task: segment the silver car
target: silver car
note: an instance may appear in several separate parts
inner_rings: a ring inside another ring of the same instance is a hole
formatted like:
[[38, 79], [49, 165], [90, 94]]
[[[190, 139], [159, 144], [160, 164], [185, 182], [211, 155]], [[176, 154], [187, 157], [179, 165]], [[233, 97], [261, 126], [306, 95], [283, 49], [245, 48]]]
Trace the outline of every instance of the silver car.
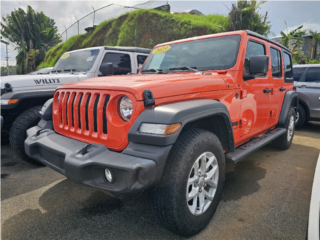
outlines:
[[293, 65], [294, 80], [294, 84], [299, 95], [299, 104], [296, 121], [296, 127], [300, 127], [307, 121], [320, 121], [320, 64], [306, 64], [302, 65]]

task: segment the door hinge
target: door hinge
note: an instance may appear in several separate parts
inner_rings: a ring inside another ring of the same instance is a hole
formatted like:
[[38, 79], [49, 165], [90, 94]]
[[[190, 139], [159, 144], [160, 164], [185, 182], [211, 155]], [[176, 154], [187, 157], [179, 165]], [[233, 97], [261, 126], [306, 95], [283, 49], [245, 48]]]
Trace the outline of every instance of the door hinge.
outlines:
[[239, 123], [239, 128], [243, 128], [243, 122], [240, 118]]
[[240, 99], [242, 99], [246, 97], [247, 97], [247, 91], [245, 90], [241, 90], [240, 93]]

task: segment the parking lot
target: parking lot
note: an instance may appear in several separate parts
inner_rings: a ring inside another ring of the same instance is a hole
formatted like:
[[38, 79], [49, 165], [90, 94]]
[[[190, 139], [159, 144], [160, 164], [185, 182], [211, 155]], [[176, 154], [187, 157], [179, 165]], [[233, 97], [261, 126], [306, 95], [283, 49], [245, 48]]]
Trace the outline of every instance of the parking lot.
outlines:
[[[182, 238], [168, 231], [161, 225], [153, 214], [149, 191], [138, 198], [129, 200], [121, 200], [112, 198], [97, 190], [68, 180], [63, 176], [46, 167], [37, 167], [24, 162], [14, 156], [8, 145], [1, 145], [1, 164], [1, 208], [2, 239], [179, 239]], [[312, 122], [306, 124], [296, 132], [290, 149], [286, 151], [280, 151], [267, 146], [235, 165], [228, 163], [225, 186], [220, 204], [215, 215], [208, 226], [200, 233], [190, 239], [305, 239], [306, 234], [310, 199], [315, 168], [320, 149], [320, 123]]]

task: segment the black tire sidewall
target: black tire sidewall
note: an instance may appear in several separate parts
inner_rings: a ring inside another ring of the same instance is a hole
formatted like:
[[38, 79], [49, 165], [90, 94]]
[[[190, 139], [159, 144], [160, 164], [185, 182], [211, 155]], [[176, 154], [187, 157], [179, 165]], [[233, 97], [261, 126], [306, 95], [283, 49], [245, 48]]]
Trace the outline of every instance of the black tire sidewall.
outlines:
[[[158, 215], [163, 224], [170, 230], [180, 235], [187, 236], [191, 236], [199, 232], [209, 223], [215, 212], [220, 200], [225, 178], [225, 159], [223, 149], [219, 140], [213, 133], [199, 129], [193, 129], [181, 133], [182, 137], [179, 136], [178, 140], [171, 150], [164, 170], [163, 177], [155, 190], [154, 201], [158, 204], [156, 204]], [[219, 169], [219, 177], [217, 189], [213, 201], [207, 210], [202, 214], [198, 216], [193, 215], [189, 210], [186, 196], [187, 192], [187, 184], [190, 172], [195, 161], [203, 152], [212, 152], [215, 156], [217, 160]], [[184, 144], [176, 144], [180, 142]], [[162, 217], [164, 213], [166, 217]]]
[[[191, 224], [198, 228], [202, 228], [207, 224], [206, 222], [212, 218], [219, 203], [221, 194], [222, 193], [225, 177], [225, 167], [224, 156], [221, 156], [221, 153], [217, 146], [211, 143], [207, 142], [202, 142], [204, 143], [199, 143], [198, 148], [196, 148], [191, 155], [191, 159], [188, 161], [186, 161], [184, 172], [185, 173], [181, 178], [181, 184], [179, 187], [178, 202], [183, 203], [181, 204], [184, 208], [185, 215], [183, 217]], [[219, 169], [219, 175], [218, 186], [213, 200], [209, 208], [201, 215], [196, 216], [191, 213], [188, 207], [186, 199], [187, 183], [189, 176], [189, 174], [196, 159], [204, 152], [212, 152], [215, 156], [217, 160]]]
[[299, 118], [297, 122], [295, 123], [295, 127], [297, 128], [302, 126], [305, 122], [306, 118], [306, 113], [304, 109], [301, 105], [299, 105], [297, 110], [299, 114]]

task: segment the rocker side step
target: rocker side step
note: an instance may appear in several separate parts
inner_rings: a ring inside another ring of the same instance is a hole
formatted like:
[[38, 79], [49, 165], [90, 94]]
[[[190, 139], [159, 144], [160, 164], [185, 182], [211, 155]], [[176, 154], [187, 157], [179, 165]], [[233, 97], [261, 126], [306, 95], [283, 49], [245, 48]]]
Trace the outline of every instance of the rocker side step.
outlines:
[[249, 155], [262, 147], [266, 145], [283, 134], [285, 134], [287, 130], [284, 128], [277, 128], [257, 138], [253, 139], [246, 143], [236, 148], [234, 152], [227, 153], [226, 155], [226, 159], [230, 160], [236, 163]]

